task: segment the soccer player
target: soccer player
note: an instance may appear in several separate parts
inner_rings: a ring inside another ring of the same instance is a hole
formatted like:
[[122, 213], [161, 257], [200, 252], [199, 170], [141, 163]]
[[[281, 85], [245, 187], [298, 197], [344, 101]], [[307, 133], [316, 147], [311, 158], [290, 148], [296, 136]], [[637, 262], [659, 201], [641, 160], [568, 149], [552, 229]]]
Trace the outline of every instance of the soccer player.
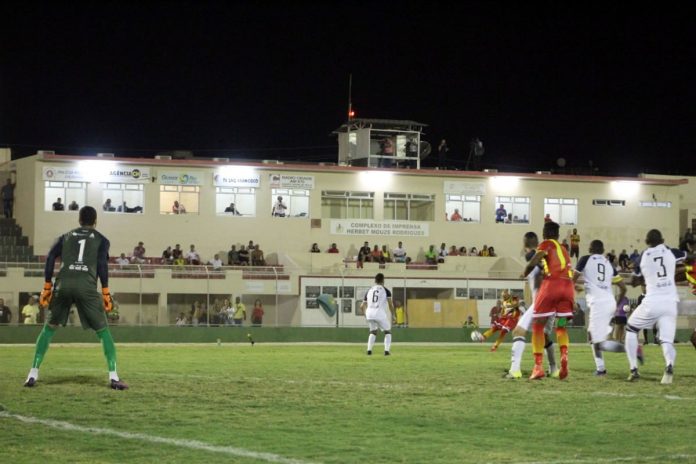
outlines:
[[[510, 368], [504, 377], [508, 379], [519, 379], [522, 377], [521, 370], [521, 361], [525, 349], [526, 343], [525, 337], [531, 326], [533, 320], [534, 310], [534, 302], [528, 309], [527, 309], [519, 320], [512, 333], [513, 337], [513, 341], [511, 351], [511, 364]], [[549, 366], [549, 374], [553, 377], [558, 377], [558, 370], [556, 366], [555, 353], [553, 343], [549, 336], [553, 326], [554, 318], [549, 318], [545, 327], [545, 338], [544, 347], [547, 355]], [[532, 301], [533, 303], [543, 278], [541, 268], [537, 265], [530, 272], [527, 276], [528, 283], [532, 294]], [[532, 259], [539, 244], [537, 233], [531, 232], [527, 232], [524, 236], [524, 246], [526, 253], [525, 257], [528, 262]]]
[[557, 321], [556, 333], [561, 355], [561, 365], [558, 376], [561, 380], [566, 378], [568, 374], [568, 351], [569, 339], [566, 327], [568, 320], [573, 317], [574, 297], [574, 288], [572, 280], [573, 273], [568, 252], [558, 241], [560, 225], [551, 221], [544, 224], [543, 233], [544, 240], [539, 246], [535, 254], [528, 263], [523, 274], [524, 277], [528, 276], [538, 264], [542, 263], [544, 279], [534, 301], [534, 305], [532, 341], [535, 363], [530, 379], [542, 379], [545, 375], [542, 365], [545, 340], [544, 330], [549, 318], [555, 316]]
[[[584, 289], [586, 293], [586, 300], [590, 309], [588, 329], [593, 350], [596, 367], [595, 375], [600, 376], [607, 375], [602, 351], [623, 351], [623, 347], [617, 343], [607, 344], [608, 336], [612, 329], [610, 325], [612, 317], [615, 312], [617, 303], [622, 301], [626, 293], [626, 287], [621, 277], [604, 255], [604, 246], [600, 240], [593, 240], [590, 244], [589, 255], [582, 256], [578, 261], [573, 279], [575, 284], [582, 275], [584, 282]], [[612, 290], [612, 284], [619, 286], [619, 295], [615, 301]]]
[[[109, 240], [95, 229], [97, 216], [96, 210], [88, 205], [79, 210], [80, 227], [72, 230], [59, 237], [50, 250], [45, 265], [45, 283], [40, 298], [40, 304], [50, 309], [50, 317], [38, 337], [33, 363], [24, 386], [34, 387], [39, 377], [39, 369], [52, 339], [59, 325], [66, 326], [72, 303], [76, 306], [83, 328], [90, 328], [94, 330], [101, 341], [108, 366], [110, 387], [116, 390], [125, 390], [129, 386], [119, 379], [116, 369], [116, 352], [115, 345], [107, 324], [106, 312], [113, 310], [113, 303], [108, 286], [108, 262]], [[56, 258], [61, 258], [61, 267], [53, 287], [52, 282]], [[102, 287], [101, 296], [96, 288], [98, 276]]]
[[[390, 356], [391, 336], [391, 321], [394, 313], [394, 309], [391, 292], [384, 287], [384, 274], [378, 273], [375, 277], [375, 285], [368, 290], [361, 305], [361, 308], [365, 315], [370, 331], [367, 347], [367, 355], [371, 355], [376, 339], [378, 329], [382, 330], [384, 334], [384, 352], [385, 356]], [[387, 307], [389, 311], [387, 314]]]
[[683, 251], [666, 247], [660, 230], [652, 229], [647, 233], [645, 241], [649, 248], [642, 253], [639, 266], [634, 272], [632, 285], [636, 286], [643, 281], [646, 287], [645, 298], [628, 319], [626, 338], [626, 351], [630, 368], [629, 381], [637, 381], [640, 377], [637, 366], [638, 356], [638, 333], [641, 329], [650, 328], [657, 322], [659, 330], [659, 336], [666, 365], [661, 384], [671, 384], [673, 379], [673, 369], [676, 353], [673, 345], [676, 328], [678, 297], [675, 278], [676, 265], [685, 259], [687, 253]]
[[506, 335], [517, 325], [520, 314], [519, 303], [519, 298], [511, 296], [508, 290], [504, 290], [502, 297], [502, 304], [500, 314], [493, 323], [492, 327], [482, 334], [481, 342], [484, 341], [494, 333], [498, 331], [500, 332], [498, 337], [491, 349], [491, 351], [497, 351], [497, 349], [503, 341]]

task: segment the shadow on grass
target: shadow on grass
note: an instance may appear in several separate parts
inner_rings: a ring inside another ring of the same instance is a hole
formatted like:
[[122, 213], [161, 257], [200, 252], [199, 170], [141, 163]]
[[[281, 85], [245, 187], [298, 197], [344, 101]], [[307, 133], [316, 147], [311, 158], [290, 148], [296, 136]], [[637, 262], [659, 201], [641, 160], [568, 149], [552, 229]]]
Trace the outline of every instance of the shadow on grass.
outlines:
[[101, 386], [105, 386], [105, 381], [103, 377], [99, 377], [82, 375], [66, 375], [64, 376], [52, 376], [46, 379], [40, 379], [40, 383], [47, 385], [53, 385], [74, 384], [78, 385]]

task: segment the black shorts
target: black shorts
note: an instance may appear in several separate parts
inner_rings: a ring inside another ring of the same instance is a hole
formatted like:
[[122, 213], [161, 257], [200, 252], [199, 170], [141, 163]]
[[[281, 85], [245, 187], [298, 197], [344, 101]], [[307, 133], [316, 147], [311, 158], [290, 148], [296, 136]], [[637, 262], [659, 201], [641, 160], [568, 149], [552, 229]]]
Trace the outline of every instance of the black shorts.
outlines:
[[613, 323], [616, 325], [626, 325], [627, 323], [627, 316], [615, 316], [613, 319]]

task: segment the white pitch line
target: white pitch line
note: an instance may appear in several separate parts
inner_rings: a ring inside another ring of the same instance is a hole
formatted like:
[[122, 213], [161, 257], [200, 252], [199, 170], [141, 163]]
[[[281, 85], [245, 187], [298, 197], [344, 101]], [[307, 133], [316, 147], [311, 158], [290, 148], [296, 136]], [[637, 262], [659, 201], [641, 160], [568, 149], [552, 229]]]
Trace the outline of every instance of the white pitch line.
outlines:
[[114, 436], [120, 438], [173, 446], [234, 456], [260, 460], [272, 463], [287, 464], [311, 464], [310, 462], [281, 456], [276, 454], [261, 452], [257, 452], [237, 447], [213, 445], [196, 440], [176, 439], [156, 436], [139, 433], [133, 433], [98, 427], [86, 427], [67, 422], [13, 414], [6, 411], [0, 411], [0, 418], [14, 419], [24, 423], [43, 425], [55, 429], [100, 435]]
[[674, 454], [672, 455], [644, 456], [634, 456], [607, 458], [596, 457], [590, 458], [570, 459], [566, 459], [543, 461], [518, 461], [511, 464], [586, 464], [595, 463], [606, 464], [628, 462], [646, 462], [655, 461], [660, 462], [666, 460], [684, 460], [696, 458], [696, 454]]

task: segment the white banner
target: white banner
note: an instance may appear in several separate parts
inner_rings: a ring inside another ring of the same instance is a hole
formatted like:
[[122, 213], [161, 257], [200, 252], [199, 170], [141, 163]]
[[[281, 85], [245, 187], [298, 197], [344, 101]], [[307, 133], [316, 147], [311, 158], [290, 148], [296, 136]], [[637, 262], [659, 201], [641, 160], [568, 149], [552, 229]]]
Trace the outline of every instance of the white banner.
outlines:
[[198, 173], [193, 173], [182, 171], [165, 171], [163, 172], [158, 172], [159, 183], [166, 185], [202, 185], [202, 174]]
[[398, 221], [380, 221], [357, 219], [351, 220], [331, 220], [330, 227], [330, 233], [338, 235], [362, 235], [412, 237], [425, 237], [429, 236], [429, 223]]
[[444, 181], [444, 193], [449, 194], [461, 195], [476, 196], [481, 195], [485, 195], [486, 191], [485, 184], [482, 182], [474, 182], [452, 181]]
[[314, 176], [287, 175], [281, 174], [269, 174], [270, 188], [286, 188], [293, 189], [291, 188], [309, 190], [314, 189]]
[[237, 175], [226, 170], [225, 173], [218, 171], [214, 174], [214, 186], [219, 187], [237, 187], [258, 188], [260, 185], [260, 174], [241, 174]]
[[149, 167], [143, 166], [138, 166], [120, 165], [114, 166], [113, 163], [105, 163], [103, 167], [95, 164], [88, 167], [82, 166], [43, 166], [43, 180], [52, 181], [98, 182], [125, 183], [146, 183], [150, 182], [150, 172]]

